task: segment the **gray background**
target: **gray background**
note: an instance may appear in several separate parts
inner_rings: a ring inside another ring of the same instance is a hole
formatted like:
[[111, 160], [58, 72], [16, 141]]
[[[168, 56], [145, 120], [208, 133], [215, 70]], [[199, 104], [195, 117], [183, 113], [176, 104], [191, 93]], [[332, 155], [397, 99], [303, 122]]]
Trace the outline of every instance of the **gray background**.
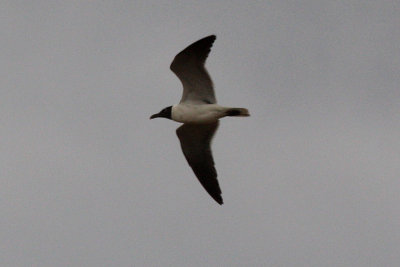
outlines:
[[[0, 266], [340, 266], [400, 266], [400, 74], [400, 1], [49, 1], [5, 1], [0, 3], [0, 179]], [[206, 65], [214, 80], [218, 101], [223, 105], [248, 107], [252, 115], [248, 118], [224, 118], [212, 146], [226, 205], [219, 206], [203, 190], [185, 161], [175, 135], [176, 123], [168, 120], [148, 120], [151, 114], [180, 100], [181, 84], [168, 67], [175, 54], [191, 43], [211, 33], [218, 36]]]

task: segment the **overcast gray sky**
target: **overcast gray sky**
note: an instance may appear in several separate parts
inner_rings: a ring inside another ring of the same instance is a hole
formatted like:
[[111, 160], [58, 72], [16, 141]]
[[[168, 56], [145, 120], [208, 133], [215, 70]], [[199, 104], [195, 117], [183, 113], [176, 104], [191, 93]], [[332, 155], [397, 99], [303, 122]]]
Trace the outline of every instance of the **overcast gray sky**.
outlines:
[[[400, 266], [400, 1], [88, 1], [20, 1], [2, 0], [0, 6], [0, 266]], [[149, 120], [150, 115], [180, 100], [181, 84], [168, 67], [175, 54], [191, 43], [212, 33], [218, 36], [206, 65], [213, 78], [219, 104], [247, 107], [253, 116], [246, 118], [224, 118], [214, 140], [213, 149], [225, 204], [219, 207], [199, 184], [182, 155], [175, 132], [178, 124], [168, 120]]]

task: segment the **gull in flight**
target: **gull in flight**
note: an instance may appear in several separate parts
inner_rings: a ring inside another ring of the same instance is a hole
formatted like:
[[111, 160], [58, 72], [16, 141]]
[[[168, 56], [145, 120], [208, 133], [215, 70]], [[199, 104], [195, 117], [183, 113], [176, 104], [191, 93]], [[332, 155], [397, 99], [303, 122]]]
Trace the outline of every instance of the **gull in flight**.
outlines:
[[244, 117], [249, 116], [248, 110], [244, 108], [238, 108], [226, 107], [218, 105], [215, 96], [212, 81], [204, 65], [213, 44], [216, 39], [216, 35], [211, 35], [195, 42], [176, 55], [170, 67], [180, 80], [183, 86], [183, 93], [179, 104], [167, 107], [150, 117], [150, 119], [159, 117], [173, 120], [184, 124], [176, 130], [185, 158], [203, 187], [216, 202], [222, 205], [223, 201], [211, 149], [210, 143], [218, 127], [220, 118], [227, 116]]

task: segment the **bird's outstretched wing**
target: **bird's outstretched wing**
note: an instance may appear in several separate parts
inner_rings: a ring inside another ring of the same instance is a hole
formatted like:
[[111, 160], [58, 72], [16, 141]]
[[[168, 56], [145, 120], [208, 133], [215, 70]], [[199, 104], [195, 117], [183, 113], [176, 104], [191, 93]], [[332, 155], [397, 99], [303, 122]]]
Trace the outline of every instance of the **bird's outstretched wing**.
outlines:
[[217, 173], [214, 164], [210, 143], [218, 127], [219, 123], [218, 121], [210, 124], [184, 124], [177, 129], [176, 132], [179, 139], [184, 156], [200, 182], [213, 199], [220, 204], [223, 204], [223, 200], [221, 196], [221, 190], [217, 178]]
[[216, 103], [216, 100], [212, 81], [204, 65], [213, 44], [216, 39], [216, 35], [212, 35], [199, 40], [192, 44], [176, 55], [170, 66], [170, 68], [177, 76], [183, 84], [183, 94], [180, 102], [190, 102], [198, 104], [212, 104]]

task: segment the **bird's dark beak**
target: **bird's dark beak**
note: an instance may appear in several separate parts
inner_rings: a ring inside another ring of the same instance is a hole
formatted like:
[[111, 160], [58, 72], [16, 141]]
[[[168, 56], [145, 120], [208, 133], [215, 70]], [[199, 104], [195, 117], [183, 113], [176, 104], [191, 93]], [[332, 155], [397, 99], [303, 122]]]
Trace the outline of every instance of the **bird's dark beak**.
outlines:
[[157, 114], [153, 114], [150, 118], [150, 119], [154, 119], [155, 118], [160, 117], [160, 115], [158, 112]]

